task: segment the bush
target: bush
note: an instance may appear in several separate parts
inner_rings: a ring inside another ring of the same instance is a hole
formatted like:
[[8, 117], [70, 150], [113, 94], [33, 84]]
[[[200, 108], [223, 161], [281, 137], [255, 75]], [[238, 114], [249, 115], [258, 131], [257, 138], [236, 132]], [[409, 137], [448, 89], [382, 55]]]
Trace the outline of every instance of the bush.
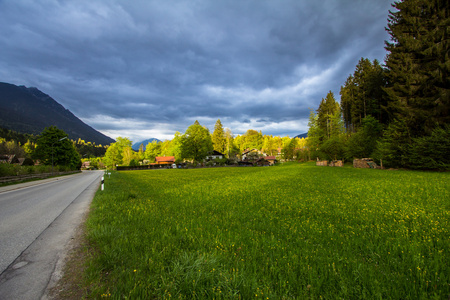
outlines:
[[11, 176], [12, 171], [11, 169], [11, 165], [7, 164], [2, 164], [4, 163], [0, 164], [0, 177]]
[[411, 139], [409, 131], [405, 121], [401, 120], [394, 120], [388, 127], [384, 132], [382, 137], [377, 143], [377, 148], [374, 154], [374, 158], [379, 161], [382, 160], [384, 166], [391, 167], [408, 167], [410, 153]]
[[448, 125], [443, 128], [437, 127], [432, 131], [431, 135], [414, 139], [410, 149], [409, 163], [411, 168], [416, 169], [425, 169], [446, 170], [450, 169], [450, 126]]
[[[0, 164], [0, 177], [16, 176], [25, 175], [37, 174], [48, 173], [52, 173], [52, 165], [23, 166], [15, 164]], [[58, 172], [68, 172], [74, 170], [69, 166], [53, 166], [53, 172], [57, 173]]]
[[346, 158], [350, 160], [354, 158], [358, 158], [371, 157], [377, 145], [377, 141], [380, 135], [382, 129], [380, 123], [376, 119], [371, 116], [368, 116], [362, 120], [363, 125], [356, 133], [352, 134], [348, 141], [346, 145]]
[[215, 165], [223, 166], [227, 164], [228, 163], [228, 159], [227, 158], [223, 158], [221, 159], [217, 158], [213, 161], [217, 164]]
[[132, 159], [130, 162], [129, 166], [134, 167], [139, 166], [139, 161], [136, 159]]
[[337, 136], [333, 137], [332, 137], [327, 140], [321, 145], [320, 149], [325, 155], [325, 159], [329, 160], [333, 160], [342, 159], [344, 156], [345, 150], [343, 141], [341, 137]]

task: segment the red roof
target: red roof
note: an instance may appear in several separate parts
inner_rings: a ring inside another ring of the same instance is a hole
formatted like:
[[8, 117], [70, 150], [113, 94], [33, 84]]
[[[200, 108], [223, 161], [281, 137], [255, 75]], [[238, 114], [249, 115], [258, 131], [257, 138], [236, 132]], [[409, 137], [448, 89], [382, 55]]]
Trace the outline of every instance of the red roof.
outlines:
[[169, 156], [165, 157], [158, 157], [154, 158], [156, 159], [156, 162], [175, 162], [175, 160], [174, 156]]

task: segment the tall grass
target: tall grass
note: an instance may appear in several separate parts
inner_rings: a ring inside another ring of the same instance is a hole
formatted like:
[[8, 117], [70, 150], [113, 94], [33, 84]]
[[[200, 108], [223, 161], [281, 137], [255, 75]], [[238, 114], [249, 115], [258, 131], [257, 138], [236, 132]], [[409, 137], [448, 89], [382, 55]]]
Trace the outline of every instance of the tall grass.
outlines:
[[280, 167], [258, 168], [227, 168], [188, 170], [156, 170], [113, 173], [106, 181], [105, 191], [97, 193], [87, 225], [89, 241], [95, 250], [86, 273], [86, 281], [92, 298], [102, 297], [138, 299], [302, 299], [306, 298], [385, 299], [442, 299], [450, 296], [450, 186], [448, 173], [434, 173], [319, 167], [309, 164], [293, 164]]

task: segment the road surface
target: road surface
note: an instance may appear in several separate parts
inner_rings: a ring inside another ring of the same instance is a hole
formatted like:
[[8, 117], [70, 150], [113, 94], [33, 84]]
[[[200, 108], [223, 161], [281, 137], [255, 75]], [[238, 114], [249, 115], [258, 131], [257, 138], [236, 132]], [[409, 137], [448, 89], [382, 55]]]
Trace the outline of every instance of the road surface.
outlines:
[[57, 277], [54, 273], [60, 271], [62, 261], [67, 250], [67, 246], [86, 212], [93, 197], [99, 186], [103, 171], [89, 171], [83, 173], [0, 188], [0, 300], [6, 299], [11, 300], [41, 299], [44, 295], [48, 286]]

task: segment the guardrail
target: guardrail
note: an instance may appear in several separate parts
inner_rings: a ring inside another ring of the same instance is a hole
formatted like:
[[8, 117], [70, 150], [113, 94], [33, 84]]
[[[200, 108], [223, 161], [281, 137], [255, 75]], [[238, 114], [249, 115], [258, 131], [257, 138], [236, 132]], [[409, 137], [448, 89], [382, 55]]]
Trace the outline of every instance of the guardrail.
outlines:
[[0, 184], [5, 183], [9, 183], [26, 180], [31, 179], [42, 179], [47, 178], [53, 176], [67, 175], [70, 174], [78, 173], [81, 171], [69, 171], [67, 172], [60, 172], [48, 173], [32, 174], [26, 175], [10, 176], [0, 177]]

